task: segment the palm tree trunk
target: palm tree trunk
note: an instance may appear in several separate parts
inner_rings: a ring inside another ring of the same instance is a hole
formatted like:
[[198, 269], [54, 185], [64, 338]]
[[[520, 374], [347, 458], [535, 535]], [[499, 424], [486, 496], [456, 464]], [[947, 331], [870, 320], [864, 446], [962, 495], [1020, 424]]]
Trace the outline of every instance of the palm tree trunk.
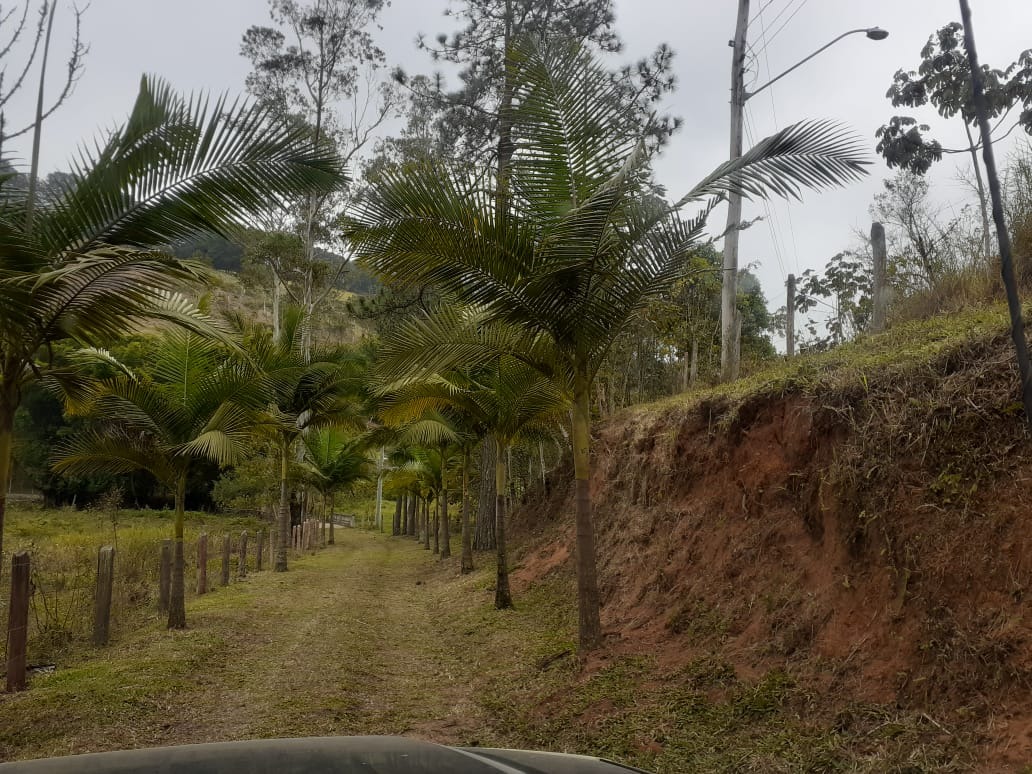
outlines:
[[441, 547], [440, 558], [443, 560], [451, 557], [450, 544], [450, 529], [448, 511], [448, 491], [446, 486], [442, 486], [440, 505], [441, 514], [440, 518], [441, 528]]
[[395, 501], [395, 510], [392, 525], [392, 536], [398, 536], [402, 534], [403, 526], [402, 520], [403, 504], [403, 498], [399, 496]]
[[462, 485], [462, 549], [460, 567], [461, 574], [467, 574], [474, 571], [470, 521], [469, 465], [470, 450], [466, 449], [463, 454]]
[[0, 394], [0, 575], [2, 575], [4, 522], [6, 510], [6, 506], [12, 471], [13, 434], [14, 415], [16, 408], [16, 402], [9, 396]]
[[495, 605], [496, 609], [508, 609], [513, 607], [513, 603], [510, 589], [507, 564], [507, 553], [505, 535], [505, 519], [506, 461], [504, 451], [504, 445], [497, 441], [495, 470], [496, 488], [495, 532], [497, 568], [496, 573], [496, 590]]
[[414, 537], [418, 537], [416, 519], [417, 499], [415, 494], [410, 491], [406, 497], [406, 514], [407, 526], [406, 535]]
[[288, 569], [287, 565], [288, 547], [290, 543], [290, 530], [291, 518], [288, 488], [289, 453], [289, 445], [281, 441], [280, 499], [279, 504], [279, 539], [276, 551], [274, 572], [284, 572]]
[[438, 497], [435, 499], [433, 511], [433, 553], [438, 554], [440, 553], [440, 510], [440, 497], [438, 493]]
[[421, 516], [423, 534], [423, 548], [426, 550], [430, 550], [430, 535], [429, 502], [429, 496], [421, 501], [422, 518]]
[[573, 425], [573, 445], [575, 476], [576, 528], [576, 563], [578, 588], [579, 642], [582, 650], [591, 650], [601, 644], [600, 601], [597, 579], [594, 536], [589, 485], [590, 471], [590, 382], [586, 375], [586, 370], [581, 367], [576, 370], [574, 390]]
[[334, 507], [335, 495], [332, 491], [329, 496], [329, 507], [327, 516], [329, 523], [329, 532], [328, 543], [331, 545], [335, 544], [334, 523]]
[[184, 572], [185, 559], [184, 546], [185, 500], [187, 477], [187, 471], [183, 470], [180, 474], [176, 483], [175, 502], [174, 555], [169, 602], [169, 610], [167, 628], [172, 629], [182, 629], [186, 627]]
[[494, 473], [497, 451], [493, 438], [487, 437], [482, 441], [480, 460], [480, 484], [478, 496], [478, 508], [473, 547], [480, 551], [492, 550], [496, 548], [494, 529], [495, 521], [494, 517], [496, 497], [496, 481]]

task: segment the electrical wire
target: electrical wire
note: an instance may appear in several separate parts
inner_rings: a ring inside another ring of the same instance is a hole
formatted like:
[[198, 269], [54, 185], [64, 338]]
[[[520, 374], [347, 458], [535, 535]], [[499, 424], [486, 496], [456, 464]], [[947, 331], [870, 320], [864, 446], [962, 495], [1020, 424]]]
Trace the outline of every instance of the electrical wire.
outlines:
[[[786, 19], [778, 29], [767, 38], [766, 43], [758, 51], [762, 53], [767, 46], [772, 43], [779, 33], [785, 29], [785, 28], [806, 4], [810, 0], [802, 0], [789, 17]], [[775, 17], [770, 26], [777, 22], [777, 17]]]

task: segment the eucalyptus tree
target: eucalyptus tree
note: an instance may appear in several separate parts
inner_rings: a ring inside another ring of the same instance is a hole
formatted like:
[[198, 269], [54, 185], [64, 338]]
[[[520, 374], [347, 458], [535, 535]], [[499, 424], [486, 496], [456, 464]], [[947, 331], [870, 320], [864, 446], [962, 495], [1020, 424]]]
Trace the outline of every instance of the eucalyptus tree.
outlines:
[[[543, 375], [556, 351], [547, 337], [530, 335], [513, 325], [489, 320], [482, 311], [443, 305], [425, 317], [408, 320], [380, 343], [377, 371], [388, 384], [385, 391], [393, 396], [381, 411], [386, 420], [432, 412], [456, 411], [465, 416], [465, 424], [491, 436], [497, 447], [495, 462], [495, 526], [497, 569], [495, 606], [499, 609], [513, 607], [508, 575], [506, 532], [506, 451], [520, 440], [552, 431], [564, 421], [569, 405], [557, 373]], [[468, 468], [468, 453], [463, 457]]]
[[296, 459], [297, 444], [305, 435], [330, 427], [363, 430], [367, 420], [364, 402], [366, 361], [361, 353], [345, 348], [323, 349], [309, 348], [306, 328], [311, 322], [302, 309], [291, 307], [285, 311], [279, 339], [274, 338], [270, 329], [236, 320], [235, 324], [243, 333], [245, 354], [254, 378], [263, 388], [264, 407], [254, 427], [254, 433], [273, 442], [279, 458], [279, 492], [278, 537], [274, 567], [277, 572], [286, 571], [290, 529], [290, 491], [292, 463]]
[[[174, 301], [168, 293], [206, 281], [208, 274], [200, 265], [176, 260], [156, 248], [199, 232], [226, 233], [273, 198], [295, 196], [336, 186], [343, 178], [343, 167], [330, 149], [312, 144], [309, 133], [280, 121], [263, 108], [223, 98], [211, 102], [201, 97], [185, 100], [160, 81], [144, 77], [136, 103], [126, 122], [94, 147], [83, 149], [72, 171], [50, 195], [35, 204], [31, 219], [25, 192], [0, 178], [0, 431], [0, 483], [10, 477], [13, 418], [25, 387], [48, 370], [50, 345], [66, 338], [82, 344], [101, 346], [143, 322], [157, 320], [176, 322], [198, 331], [208, 328], [190, 309]], [[0, 485], [0, 550], [7, 486]], [[51, 369], [50, 378], [67, 382], [75, 373]]]
[[169, 629], [186, 627], [184, 595], [184, 516], [187, 479], [192, 467], [202, 460], [222, 465], [233, 464], [248, 446], [260, 396], [248, 371], [217, 341], [182, 329], [173, 329], [158, 337], [143, 367], [131, 370], [101, 350], [87, 351], [85, 355], [112, 373], [94, 384], [86, 396], [85, 411], [95, 419], [91, 430], [72, 437], [56, 454], [55, 469], [62, 472], [94, 472], [124, 473], [145, 469], [175, 494], [174, 557], [168, 623]]
[[[701, 239], [708, 212], [730, 188], [755, 196], [798, 194], [802, 186], [818, 189], [860, 177], [866, 164], [856, 142], [837, 126], [819, 122], [793, 125], [764, 140], [741, 157], [724, 163], [670, 207], [650, 194], [649, 145], [641, 132], [636, 110], [600, 63], [583, 48], [566, 44], [549, 47], [527, 39], [508, 56], [518, 94], [514, 126], [517, 140], [508, 179], [495, 191], [465, 169], [433, 161], [384, 175], [349, 222], [347, 232], [362, 261], [389, 281], [413, 285], [428, 283], [462, 302], [482, 306], [486, 319], [502, 321], [548, 341], [555, 354], [548, 374], [573, 404], [573, 448], [576, 485], [576, 536], [580, 643], [590, 649], [601, 641], [593, 524], [588, 483], [590, 468], [590, 395], [595, 375], [611, 345], [631, 318], [674, 280]], [[686, 222], [677, 213], [692, 202], [702, 202], [701, 211]], [[509, 207], [497, 208], [498, 196], [508, 199]]]
[[[249, 59], [254, 69], [247, 77], [247, 89], [265, 105], [307, 128], [316, 143], [326, 141], [333, 145], [346, 163], [350, 164], [394, 112], [397, 95], [393, 85], [378, 78], [384, 59], [370, 32], [387, 0], [268, 0], [271, 26], [252, 25], [244, 34], [240, 53]], [[333, 271], [321, 257], [316, 245], [332, 237], [327, 227], [330, 212], [336, 208], [331, 192], [313, 193], [290, 215], [297, 225], [303, 248], [303, 258], [291, 266], [299, 287], [299, 303], [311, 319], [348, 263], [341, 260]], [[277, 282], [284, 280], [283, 259], [289, 252], [268, 262]]]

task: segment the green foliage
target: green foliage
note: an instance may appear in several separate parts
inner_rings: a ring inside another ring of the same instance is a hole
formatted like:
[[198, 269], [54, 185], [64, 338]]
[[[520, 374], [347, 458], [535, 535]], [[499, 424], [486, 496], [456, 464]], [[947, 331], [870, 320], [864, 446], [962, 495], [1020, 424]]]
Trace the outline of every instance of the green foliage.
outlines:
[[[920, 51], [921, 61], [916, 72], [899, 69], [887, 94], [894, 107], [921, 107], [931, 104], [943, 118], [959, 117], [971, 128], [976, 122], [971, 81], [971, 69], [963, 43], [963, 28], [960, 23], [952, 22], [937, 30]], [[890, 168], [898, 168], [922, 175], [943, 155], [944, 149], [938, 141], [925, 137], [931, 128], [910, 116], [893, 116], [889, 123], [877, 129], [878, 149]], [[1001, 70], [982, 64], [982, 74], [990, 120], [999, 118], [1014, 109], [1023, 108], [1017, 123], [1032, 135], [1032, 48], [1021, 54], [1017, 61]]]
[[873, 282], [871, 266], [866, 256], [849, 251], [832, 256], [821, 275], [809, 268], [800, 275], [796, 298], [796, 311], [806, 314], [821, 305], [826, 333], [823, 337], [818, 330], [818, 321], [813, 318], [807, 319], [806, 328], [812, 339], [801, 343], [802, 350], [823, 350], [852, 339], [867, 329], [873, 309]]

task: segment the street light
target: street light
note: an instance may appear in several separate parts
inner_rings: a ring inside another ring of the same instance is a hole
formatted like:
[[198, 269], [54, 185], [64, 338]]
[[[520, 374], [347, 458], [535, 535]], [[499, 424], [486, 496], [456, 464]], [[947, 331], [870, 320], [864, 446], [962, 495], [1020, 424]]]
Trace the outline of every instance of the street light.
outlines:
[[848, 31], [840, 35], [831, 41], [763, 85], [751, 92], [746, 91], [743, 98], [747, 100], [793, 71], [847, 36], [860, 33], [864, 33], [867, 38], [877, 41], [884, 40], [890, 34], [885, 30], [877, 27], [861, 28]]
[[[739, 349], [741, 318], [736, 305], [737, 296], [738, 246], [742, 204], [742, 195], [734, 190], [728, 193], [728, 214], [725, 232], [722, 268], [721, 318], [721, 382], [737, 380], [739, 368]], [[749, 0], [739, 0], [738, 16], [735, 37], [731, 44], [734, 50], [733, 57], [731, 96], [731, 126], [730, 159], [738, 159], [742, 154], [745, 102], [847, 36], [862, 33], [872, 40], [879, 41], [888, 37], [888, 32], [878, 27], [861, 28], [845, 32], [763, 85], [750, 93], [745, 89], [744, 80], [747, 30], [749, 19]]]

